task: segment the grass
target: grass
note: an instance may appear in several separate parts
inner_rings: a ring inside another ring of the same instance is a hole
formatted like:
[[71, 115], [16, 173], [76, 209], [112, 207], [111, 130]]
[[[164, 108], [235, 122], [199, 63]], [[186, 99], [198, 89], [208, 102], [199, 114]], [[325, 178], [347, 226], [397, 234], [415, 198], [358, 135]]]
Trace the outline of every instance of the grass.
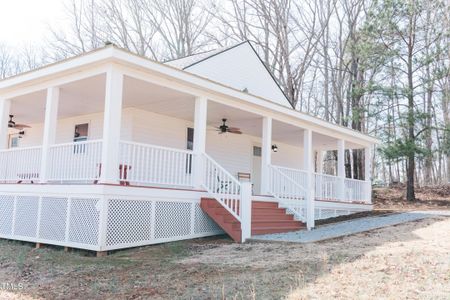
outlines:
[[448, 299], [450, 292], [450, 218], [437, 217], [312, 244], [262, 243], [235, 244], [225, 237], [199, 239], [118, 251], [104, 258], [93, 257], [82, 251], [64, 252], [58, 247], [34, 249], [32, 244], [0, 240], [0, 282], [23, 283], [24, 290], [0, 291], [0, 299], [60, 299], [75, 298], [98, 299], [278, 299], [370, 299], [374, 298], [397, 299]]

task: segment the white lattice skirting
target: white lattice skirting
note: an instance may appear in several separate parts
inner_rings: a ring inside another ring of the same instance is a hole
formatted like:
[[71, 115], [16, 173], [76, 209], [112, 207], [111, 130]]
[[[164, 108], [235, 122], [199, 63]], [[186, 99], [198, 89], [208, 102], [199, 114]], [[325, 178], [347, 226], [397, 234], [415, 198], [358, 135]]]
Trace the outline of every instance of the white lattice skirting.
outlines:
[[216, 235], [224, 232], [200, 209], [200, 199], [172, 199], [149, 197], [141, 197], [110, 195], [101, 195], [97, 197], [52, 195], [8, 194], [0, 192], [0, 238], [50, 244], [99, 251], [104, 251], [207, 236]]

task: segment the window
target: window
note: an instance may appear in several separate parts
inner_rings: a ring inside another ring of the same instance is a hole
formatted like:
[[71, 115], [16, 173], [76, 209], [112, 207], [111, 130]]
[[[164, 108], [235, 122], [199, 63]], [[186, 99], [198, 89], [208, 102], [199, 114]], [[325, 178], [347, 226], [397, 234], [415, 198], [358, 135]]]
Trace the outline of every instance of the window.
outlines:
[[[74, 135], [74, 139], [72, 140], [76, 143], [77, 142], [82, 142], [87, 140], [88, 138], [88, 132], [89, 124], [87, 123], [83, 123], [85, 124], [81, 124], [75, 125]], [[85, 153], [86, 151], [86, 147], [85, 143], [80, 145], [75, 145], [74, 148], [74, 153], [76, 154]]]
[[262, 148], [258, 146], [253, 146], [253, 156], [260, 157], [261, 157], [262, 153]]
[[19, 145], [19, 137], [17, 136], [13, 136], [15, 137], [11, 137], [10, 142], [10, 148], [17, 148]]
[[[192, 128], [187, 128], [187, 144], [186, 146], [187, 150], [193, 150], [194, 136], [194, 129]], [[186, 165], [186, 172], [187, 174], [191, 174], [192, 172], [192, 155], [188, 155], [190, 156], [187, 156]]]
[[194, 134], [194, 129], [192, 128], [187, 128], [187, 149], [189, 150], [193, 150]]
[[87, 123], [83, 123], [85, 124], [81, 124], [75, 125], [74, 138], [74, 142], [77, 142], [86, 141], [88, 137], [88, 132], [89, 124]]

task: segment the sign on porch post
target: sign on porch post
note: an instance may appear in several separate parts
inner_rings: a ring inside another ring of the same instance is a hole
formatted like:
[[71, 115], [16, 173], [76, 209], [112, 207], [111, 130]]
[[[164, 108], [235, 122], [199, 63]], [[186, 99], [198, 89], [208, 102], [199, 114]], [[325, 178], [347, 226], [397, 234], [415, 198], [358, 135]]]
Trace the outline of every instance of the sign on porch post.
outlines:
[[272, 140], [272, 118], [268, 117], [264, 117], [262, 124], [262, 138], [261, 161], [261, 194], [266, 195], [270, 194], [270, 184], [269, 167], [271, 164]]
[[337, 167], [337, 176], [339, 177], [338, 192], [338, 200], [342, 200], [341, 201], [345, 200], [345, 141], [341, 139], [337, 141], [338, 154]]
[[9, 116], [10, 112], [11, 100], [2, 98], [0, 98], [0, 150], [9, 148], [8, 147], [8, 124]]
[[194, 156], [194, 169], [193, 176], [194, 174], [193, 182], [195, 188], [200, 188], [204, 182], [204, 159], [203, 155], [206, 151], [206, 141], [207, 119], [207, 97], [197, 97], [195, 100], [194, 132], [193, 148]]
[[315, 193], [313, 171], [314, 173], [312, 154], [313, 153], [312, 146], [312, 130], [308, 129], [304, 129], [304, 168], [307, 173], [306, 180], [306, 206], [307, 222], [307, 226], [308, 230], [309, 230], [315, 227]]
[[47, 94], [45, 114], [45, 118], [43, 138], [42, 149], [41, 169], [39, 178], [41, 183], [45, 183], [48, 179], [50, 151], [50, 146], [55, 144], [57, 123], [58, 108], [59, 104], [59, 100], [60, 92], [58, 87], [52, 87], [47, 89]]
[[121, 125], [123, 93], [123, 73], [118, 70], [114, 67], [111, 67], [107, 72], [106, 80], [105, 101], [104, 111], [103, 134], [102, 157], [101, 165], [99, 167], [99, 172], [101, 172], [100, 181], [102, 183], [110, 183], [114, 184], [119, 182], [119, 169], [120, 165], [119, 161], [120, 149]]

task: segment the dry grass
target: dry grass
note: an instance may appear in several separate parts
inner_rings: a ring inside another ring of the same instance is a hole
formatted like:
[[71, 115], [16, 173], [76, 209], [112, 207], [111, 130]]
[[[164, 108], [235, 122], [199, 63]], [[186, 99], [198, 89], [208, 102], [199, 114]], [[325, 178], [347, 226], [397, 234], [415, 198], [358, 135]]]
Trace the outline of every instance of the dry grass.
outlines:
[[97, 299], [270, 299], [288, 298], [293, 299], [370, 299], [374, 298], [397, 299], [403, 298], [416, 299], [450, 299], [450, 218], [438, 217], [313, 244], [254, 243], [241, 245], [232, 243], [226, 238], [202, 239], [147, 247], [117, 252], [105, 258], [88, 257], [83, 253], [65, 253], [57, 249], [32, 249], [31, 245], [12, 242], [0, 241], [0, 282], [22, 283], [25, 288], [20, 291], [0, 291], [0, 299], [20, 299], [25, 296], [29, 299], [72, 299], [76, 298]]

